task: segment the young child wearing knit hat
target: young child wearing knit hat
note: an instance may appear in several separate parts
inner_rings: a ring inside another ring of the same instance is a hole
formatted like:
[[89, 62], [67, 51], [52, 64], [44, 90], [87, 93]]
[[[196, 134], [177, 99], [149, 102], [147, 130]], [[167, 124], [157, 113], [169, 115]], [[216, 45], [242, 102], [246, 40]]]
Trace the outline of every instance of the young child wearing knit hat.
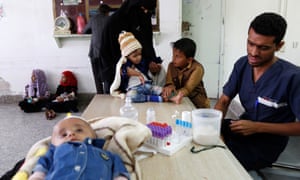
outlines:
[[116, 72], [114, 81], [110, 88], [110, 92], [112, 96], [117, 96], [123, 98], [126, 96], [124, 95], [130, 96], [133, 102], [147, 102], [145, 101], [161, 102], [164, 100], [160, 95], [162, 91], [162, 87], [152, 85], [152, 80], [149, 75], [149, 71], [148, 67], [145, 62], [142, 58], [142, 46], [132, 33], [124, 31], [122, 31], [119, 36], [119, 41], [121, 52], [121, 57], [116, 66]]
[[174, 94], [168, 98], [161, 97], [163, 88], [159, 86], [152, 85], [152, 81], [148, 67], [146, 63], [142, 57], [142, 47], [138, 40], [134, 36], [133, 34], [129, 32], [123, 31], [119, 36], [119, 41], [121, 52], [121, 57], [116, 66], [116, 72], [114, 81], [110, 87], [110, 91], [111, 95], [123, 98], [130, 95], [132, 102], [145, 102], [149, 101], [156, 102], [170, 101], [177, 104], [181, 103], [183, 97], [182, 93]]

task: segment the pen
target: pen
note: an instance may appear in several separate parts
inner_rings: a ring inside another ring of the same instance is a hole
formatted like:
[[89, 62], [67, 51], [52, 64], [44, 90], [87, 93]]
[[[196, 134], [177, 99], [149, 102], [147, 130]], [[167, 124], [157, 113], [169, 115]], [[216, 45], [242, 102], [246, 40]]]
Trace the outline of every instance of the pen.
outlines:
[[257, 120], [258, 114], [258, 108], [259, 100], [257, 97], [254, 105], [255, 107], [255, 120]]

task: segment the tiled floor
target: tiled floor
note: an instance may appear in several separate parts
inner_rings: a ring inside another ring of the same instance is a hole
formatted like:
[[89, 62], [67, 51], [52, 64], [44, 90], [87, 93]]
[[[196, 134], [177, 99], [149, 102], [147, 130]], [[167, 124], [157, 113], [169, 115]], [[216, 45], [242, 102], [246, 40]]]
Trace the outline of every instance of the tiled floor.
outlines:
[[[43, 112], [39, 113], [30, 113], [30, 114], [22, 112], [16, 104], [0, 104], [0, 116], [1, 114], [0, 122], [1, 120], [0, 130], [1, 134], [0, 139], [0, 177], [7, 171], [13, 167], [17, 161], [23, 158], [26, 154], [31, 146], [37, 141], [45, 137], [49, 136], [52, 130], [53, 125], [59, 120], [65, 116], [64, 112], [60, 114], [52, 121], [46, 120]], [[290, 142], [288, 146], [284, 152], [280, 157], [278, 161], [281, 162], [291, 163], [300, 167], [300, 137], [292, 137]], [[300, 179], [300, 171], [290, 171], [285, 169], [271, 168], [267, 168], [261, 171], [267, 179], [274, 180], [293, 180]], [[254, 172], [251, 172], [251, 176], [252, 176], [254, 180], [263, 179]], [[80, 115], [87, 104], [83, 104], [80, 108], [80, 112], [73, 115]], [[212, 103], [213, 105], [215, 101], [213, 99]]]
[[24, 157], [31, 146], [37, 141], [41, 139], [50, 135], [53, 126], [58, 120], [63, 115], [58, 115], [58, 117], [51, 121], [46, 120], [43, 112], [35, 113], [25, 113], [19, 109], [19, 107], [15, 104], [0, 104], [1, 123], [0, 130], [1, 134], [0, 139], [0, 170], [1, 174], [12, 168], [16, 162]]

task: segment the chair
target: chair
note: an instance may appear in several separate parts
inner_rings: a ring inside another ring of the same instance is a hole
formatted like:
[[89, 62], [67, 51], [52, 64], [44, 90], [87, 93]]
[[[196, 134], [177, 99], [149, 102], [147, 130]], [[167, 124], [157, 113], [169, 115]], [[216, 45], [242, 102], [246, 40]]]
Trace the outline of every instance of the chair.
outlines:
[[278, 159], [275, 163], [273, 163], [271, 167], [265, 168], [258, 171], [258, 174], [264, 179], [275, 179], [271, 177], [281, 176], [277, 179], [283, 179], [281, 178], [288, 179], [300, 179], [300, 153], [299, 149], [300, 145], [300, 136], [291, 136], [289, 142], [287, 146]]

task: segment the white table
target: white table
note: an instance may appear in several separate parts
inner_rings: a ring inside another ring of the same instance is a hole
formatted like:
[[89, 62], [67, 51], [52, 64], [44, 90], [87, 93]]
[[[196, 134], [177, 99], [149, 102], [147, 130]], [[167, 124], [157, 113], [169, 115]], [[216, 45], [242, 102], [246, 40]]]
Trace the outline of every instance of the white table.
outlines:
[[[139, 162], [142, 172], [142, 176], [143, 180], [199, 180], [203, 179], [214, 180], [237, 180], [252, 179], [247, 172], [228, 149], [216, 148], [195, 154], [191, 153], [190, 149], [194, 144], [192, 143], [185, 147], [170, 157], [162, 154], [158, 154], [150, 158], [143, 159]], [[193, 110], [195, 107], [188, 98], [184, 98], [181, 104], [165, 103], [154, 103], [150, 102], [144, 103], [132, 103], [139, 110], [139, 121], [146, 124], [146, 112], [147, 108], [151, 107], [155, 108], [157, 120], [162, 121], [174, 126], [171, 117], [175, 110], [180, 112]], [[124, 100], [106, 95], [95, 95], [95, 96], [85, 110], [82, 115], [84, 118], [88, 119], [96, 117], [103, 117], [119, 115], [119, 108], [124, 104]], [[222, 141], [220, 139], [220, 144], [224, 145]], [[197, 149], [201, 147], [198, 144]]]

